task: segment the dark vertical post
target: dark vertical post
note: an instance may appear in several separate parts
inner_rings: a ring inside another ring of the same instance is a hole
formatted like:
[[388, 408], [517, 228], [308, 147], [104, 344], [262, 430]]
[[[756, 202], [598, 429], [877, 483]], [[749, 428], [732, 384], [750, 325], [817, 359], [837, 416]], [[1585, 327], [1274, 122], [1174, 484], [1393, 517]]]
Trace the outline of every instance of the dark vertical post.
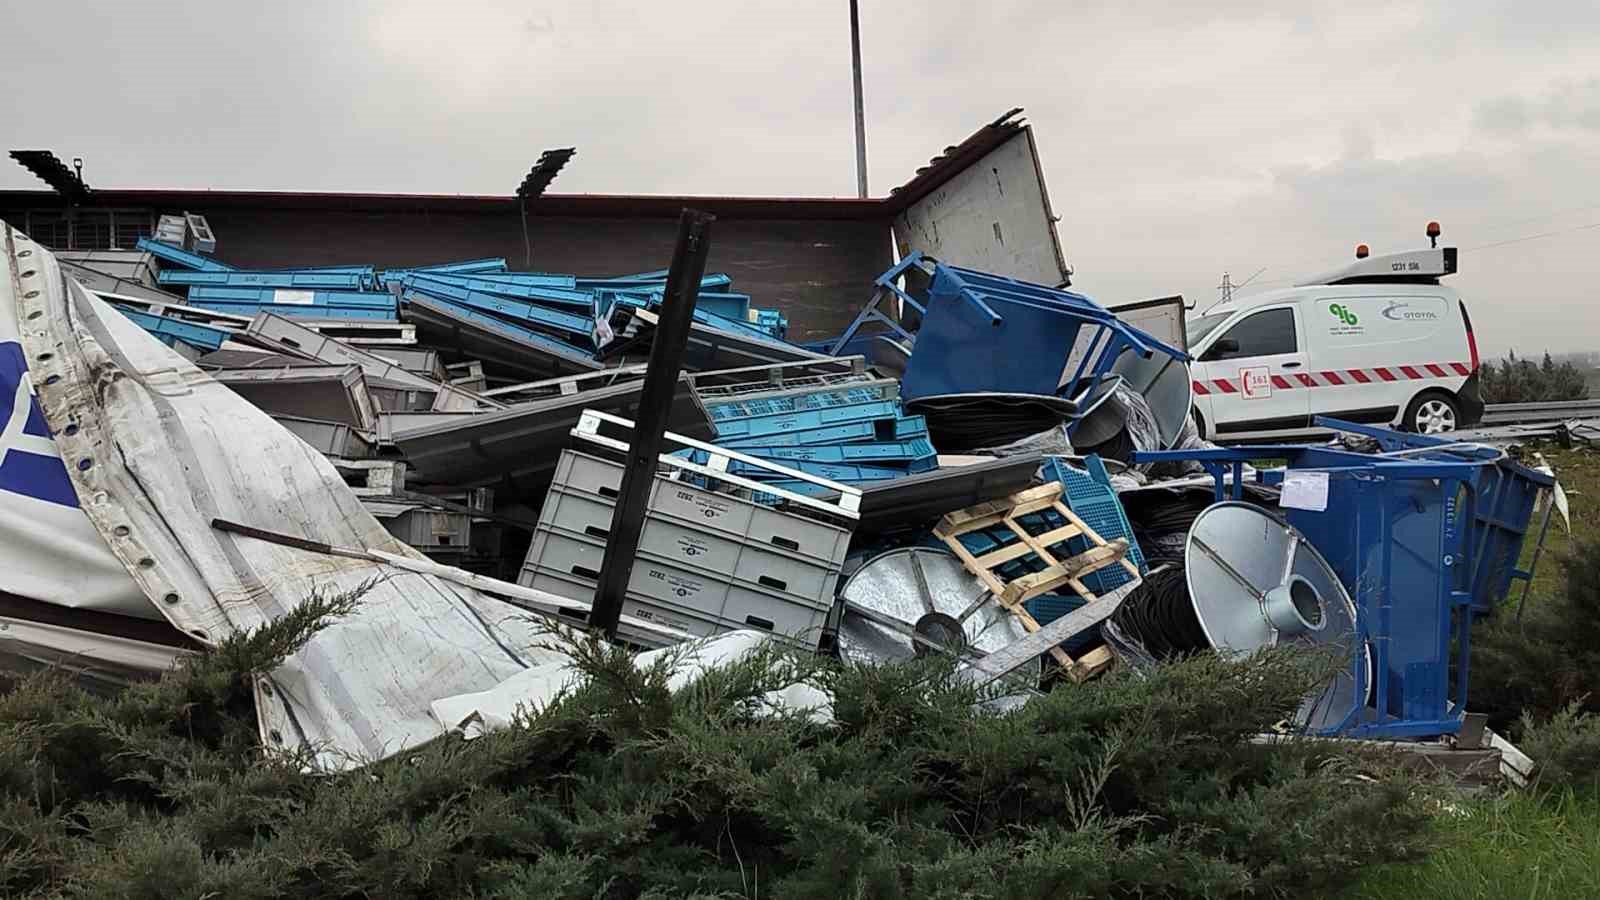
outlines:
[[638, 411], [613, 516], [589, 624], [604, 631], [607, 637], [615, 636], [644, 521], [649, 492], [657, 467], [663, 436], [672, 406], [698, 293], [709, 255], [711, 214], [686, 208], [681, 215], [678, 235], [638, 404]]
[[850, 15], [854, 97], [855, 130], [857, 165], [858, 196], [863, 199], [868, 197], [868, 184], [866, 166], [866, 148], [864, 124], [864, 110], [859, 29], [858, 0], [850, 0]]
[[525, 269], [531, 270], [531, 243], [529, 234], [526, 207], [526, 197], [519, 197], [519, 202], [521, 218], [522, 233], [524, 238], [525, 250]]

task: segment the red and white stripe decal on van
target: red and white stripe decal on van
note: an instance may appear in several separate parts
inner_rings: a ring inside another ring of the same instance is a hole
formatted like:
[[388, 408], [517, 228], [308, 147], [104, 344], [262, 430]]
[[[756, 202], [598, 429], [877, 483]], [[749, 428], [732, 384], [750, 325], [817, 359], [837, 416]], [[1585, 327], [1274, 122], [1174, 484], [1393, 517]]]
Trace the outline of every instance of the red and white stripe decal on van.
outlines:
[[[1286, 390], [1414, 380], [1425, 380], [1470, 376], [1472, 370], [1466, 362], [1450, 362], [1356, 369], [1297, 372], [1286, 375], [1271, 375], [1274, 390]], [[1201, 395], [1237, 393], [1241, 388], [1238, 379], [1212, 379], [1207, 381], [1193, 381], [1194, 394]]]

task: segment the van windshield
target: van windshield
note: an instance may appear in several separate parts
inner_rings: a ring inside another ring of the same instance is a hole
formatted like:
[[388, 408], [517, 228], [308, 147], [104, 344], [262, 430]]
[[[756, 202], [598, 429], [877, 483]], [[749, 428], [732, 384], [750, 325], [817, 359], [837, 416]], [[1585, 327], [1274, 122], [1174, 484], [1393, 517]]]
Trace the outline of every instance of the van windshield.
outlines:
[[1211, 315], [1203, 315], [1186, 321], [1186, 337], [1188, 347], [1193, 348], [1208, 335], [1233, 315], [1230, 311]]

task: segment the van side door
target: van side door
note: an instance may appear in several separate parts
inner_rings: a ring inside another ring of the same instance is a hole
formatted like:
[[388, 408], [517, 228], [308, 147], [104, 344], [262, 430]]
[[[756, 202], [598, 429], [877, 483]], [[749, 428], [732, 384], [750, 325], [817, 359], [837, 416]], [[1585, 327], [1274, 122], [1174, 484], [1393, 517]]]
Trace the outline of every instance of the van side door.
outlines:
[[1256, 310], [1229, 327], [1225, 333], [1211, 343], [1203, 358], [1209, 379], [1202, 384], [1210, 397], [1216, 437], [1223, 439], [1243, 433], [1307, 428], [1310, 403], [1299, 376], [1306, 371], [1307, 359], [1303, 325], [1297, 303]]

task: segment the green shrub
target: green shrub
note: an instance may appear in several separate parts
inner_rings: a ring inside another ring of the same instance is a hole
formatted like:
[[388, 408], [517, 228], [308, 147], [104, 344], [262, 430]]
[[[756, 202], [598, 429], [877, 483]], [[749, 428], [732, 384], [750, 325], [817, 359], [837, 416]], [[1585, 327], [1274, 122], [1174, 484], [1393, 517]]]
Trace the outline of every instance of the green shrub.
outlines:
[[1594, 792], [1600, 787], [1600, 716], [1582, 711], [1575, 702], [1548, 720], [1538, 721], [1525, 713], [1520, 726], [1520, 748], [1535, 761], [1538, 785], [1546, 789]]
[[1560, 559], [1564, 585], [1558, 594], [1527, 606], [1520, 622], [1511, 610], [1504, 610], [1474, 633], [1469, 708], [1489, 715], [1492, 728], [1514, 734], [1514, 726], [1527, 714], [1534, 722], [1550, 719], [1574, 703], [1585, 712], [1600, 712], [1600, 605], [1600, 540], [1580, 543]]
[[1517, 357], [1513, 352], [1497, 365], [1492, 361], [1484, 362], [1479, 371], [1481, 396], [1485, 403], [1547, 402], [1584, 400], [1588, 398], [1588, 389], [1584, 373], [1571, 360], [1556, 364], [1549, 353], [1545, 351], [1541, 364], [1535, 365], [1530, 359]]
[[[267, 668], [314, 629], [337, 601], [322, 606], [261, 634], [236, 639], [161, 681], [109, 700], [88, 696], [57, 675], [35, 675], [11, 685], [0, 701], [0, 892], [7, 896], [146, 897], [822, 897], [1293, 897], [1342, 886], [1360, 866], [1417, 854], [1427, 821], [1422, 788], [1377, 758], [1322, 742], [1253, 740], [1292, 713], [1320, 670], [1307, 658], [1280, 649], [1237, 663], [1206, 655], [1163, 668], [1146, 678], [1125, 674], [1053, 692], [1017, 707], [966, 684], [938, 660], [870, 669], [767, 653], [718, 670], [678, 693], [668, 691], [666, 665], [639, 672], [625, 653], [592, 641], [570, 648], [588, 682], [518, 725], [471, 741], [452, 736], [354, 773], [310, 775], [302, 759], [261, 756], [248, 699], [248, 673]], [[762, 706], [760, 696], [805, 675], [833, 693], [834, 724]]]

